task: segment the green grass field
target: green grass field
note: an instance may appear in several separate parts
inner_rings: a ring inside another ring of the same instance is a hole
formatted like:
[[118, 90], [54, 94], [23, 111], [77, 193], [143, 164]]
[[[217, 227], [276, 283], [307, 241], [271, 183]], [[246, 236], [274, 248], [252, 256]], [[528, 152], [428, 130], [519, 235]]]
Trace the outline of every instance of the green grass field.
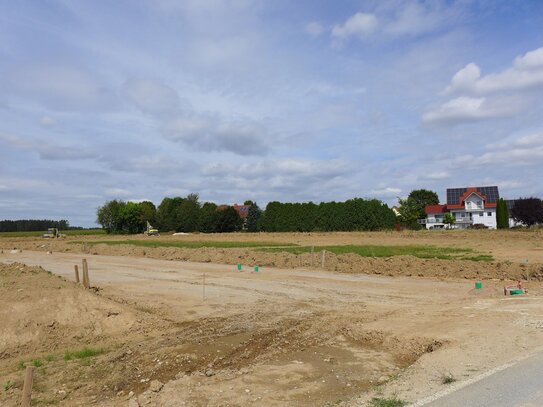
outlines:
[[[83, 230], [73, 230], [61, 231], [62, 234], [66, 234], [68, 236], [73, 236], [96, 235], [105, 235], [105, 231], [102, 229], [85, 229]], [[48, 231], [33, 231], [31, 232], [0, 232], [0, 237], [6, 237], [10, 238], [17, 237], [40, 237]]]
[[[170, 241], [148, 240], [103, 240], [105, 241], [87, 242], [90, 245], [102, 244], [113, 245], [130, 245], [154, 248], [159, 247], [164, 247], [187, 248], [194, 249], [207, 247], [212, 248], [252, 248], [287, 247], [296, 246], [295, 244], [289, 243], [254, 242], [216, 241]], [[70, 244], [82, 244], [82, 241], [75, 241]]]
[[[359, 255], [363, 257], [389, 257], [407, 255], [425, 259], [461, 260], [482, 261], [493, 261], [493, 256], [476, 253], [473, 249], [465, 248], [438, 247], [432, 246], [370, 246], [341, 245], [339, 246], [315, 246], [314, 249], [317, 252], [324, 250], [337, 254], [344, 254], [351, 253]], [[276, 252], [283, 251], [295, 254], [310, 253], [312, 248], [308, 246], [298, 246], [296, 247], [290, 247], [278, 248], [274, 247], [266, 248], [261, 248], [258, 250]]]

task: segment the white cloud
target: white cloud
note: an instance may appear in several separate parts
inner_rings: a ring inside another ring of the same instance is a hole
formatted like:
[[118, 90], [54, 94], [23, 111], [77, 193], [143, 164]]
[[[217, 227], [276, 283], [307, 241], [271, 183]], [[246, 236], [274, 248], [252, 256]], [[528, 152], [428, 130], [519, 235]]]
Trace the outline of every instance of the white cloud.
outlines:
[[313, 37], [317, 37], [321, 35], [324, 31], [324, 28], [322, 24], [318, 22], [310, 22], [305, 26], [304, 31], [309, 35]]
[[38, 102], [51, 109], [62, 111], [109, 111], [115, 106], [117, 101], [114, 92], [95, 76], [83, 69], [69, 65], [36, 64], [31, 66], [23, 67], [8, 75], [10, 80], [7, 86], [9, 94], [25, 97]]
[[4, 135], [0, 134], [0, 140], [18, 149], [37, 153], [42, 160], [69, 160], [90, 159], [97, 158], [98, 154], [95, 149], [80, 145], [59, 145], [43, 140], [37, 140], [11, 135]]
[[126, 82], [123, 86], [121, 91], [123, 96], [143, 112], [152, 114], [172, 112], [176, 110], [180, 105], [180, 100], [177, 92], [171, 88], [158, 81], [150, 80], [137, 80], [133, 79]]
[[210, 152], [213, 151], [226, 151], [241, 155], [265, 155], [269, 149], [267, 140], [269, 136], [265, 129], [256, 124], [235, 122], [222, 122], [213, 117], [193, 116], [180, 116], [166, 124], [164, 131], [165, 137], [173, 141], [178, 141], [193, 147], [198, 150]]
[[483, 97], [479, 98], [475, 98], [462, 96], [451, 100], [443, 104], [437, 108], [424, 113], [422, 118], [423, 123], [441, 125], [453, 125], [468, 122], [478, 121], [493, 118], [498, 118], [511, 116], [518, 112], [520, 107], [519, 104], [515, 104], [510, 100], [500, 100], [492, 102]]
[[446, 93], [463, 92], [482, 95], [496, 92], [507, 91], [518, 91], [543, 86], [543, 47], [515, 58], [512, 67], [500, 72], [481, 76], [481, 69], [474, 63], [470, 63], [463, 68], [454, 75], [450, 84], [445, 91]]
[[440, 2], [427, 2], [423, 3], [417, 2], [404, 2], [402, 6], [396, 8], [393, 18], [388, 23], [383, 30], [387, 33], [398, 36], [403, 35], [416, 35], [432, 31], [444, 26], [454, 13], [454, 8], [446, 8], [441, 6]]
[[373, 14], [359, 12], [348, 18], [343, 24], [333, 26], [332, 33], [331, 32], [333, 38], [340, 40], [344, 40], [352, 36], [363, 38], [374, 32], [378, 26], [378, 22], [377, 17]]
[[525, 166], [543, 163], [543, 146], [536, 148], [516, 148], [505, 150], [487, 152], [479, 156], [469, 155], [462, 156], [455, 160], [455, 163], [459, 165], [477, 166], [486, 165], [495, 165], [499, 164], [503, 166]]
[[502, 142], [488, 144], [486, 148], [493, 149], [499, 149], [515, 147], [538, 147], [543, 146], [543, 132], [537, 132], [521, 136], [513, 136], [501, 141]]
[[431, 171], [433, 172], [428, 172], [419, 178], [429, 180], [441, 180], [445, 179], [450, 178], [450, 173], [446, 171]]
[[477, 156], [471, 154], [460, 156], [453, 160], [453, 163], [464, 166], [500, 165], [503, 166], [522, 166], [539, 165], [543, 160], [543, 133], [535, 133], [522, 136], [512, 136], [505, 139], [498, 143], [488, 144], [485, 152]]
[[414, 1], [403, 0], [399, 1], [378, 2], [371, 12], [358, 12], [350, 17], [342, 24], [335, 25], [331, 32], [332, 38], [339, 44], [350, 37], [356, 37], [360, 39], [364, 39], [372, 35], [380, 34], [387, 37], [416, 36], [448, 28], [459, 18], [463, 16], [464, 4], [457, 2], [448, 5], [440, 1]]
[[391, 198], [396, 197], [400, 195], [403, 189], [390, 187], [386, 187], [384, 188], [370, 190], [370, 194], [378, 198]]
[[40, 125], [43, 127], [52, 127], [56, 124], [56, 120], [48, 116], [43, 116], [40, 120]]
[[514, 68], [524, 70], [535, 69], [539, 69], [543, 68], [543, 46], [533, 51], [528, 51], [525, 55], [516, 57], [514, 63]]
[[[353, 170], [350, 164], [344, 160], [339, 159], [329, 160], [321, 160], [297, 159], [288, 159], [266, 160], [253, 163], [230, 164], [224, 163], [210, 164], [204, 167], [203, 174], [208, 183], [208, 188], [223, 190], [236, 189], [238, 193], [245, 191], [251, 195], [257, 193], [261, 196], [274, 199], [285, 199], [289, 201], [302, 200], [323, 200], [325, 196], [330, 197], [331, 191], [336, 200], [341, 189], [345, 188], [343, 181]], [[262, 185], [266, 186], [264, 193], [262, 189]]]
[[104, 192], [106, 196], [118, 198], [125, 198], [133, 194], [132, 193], [132, 192], [126, 189], [120, 188], [106, 188]]

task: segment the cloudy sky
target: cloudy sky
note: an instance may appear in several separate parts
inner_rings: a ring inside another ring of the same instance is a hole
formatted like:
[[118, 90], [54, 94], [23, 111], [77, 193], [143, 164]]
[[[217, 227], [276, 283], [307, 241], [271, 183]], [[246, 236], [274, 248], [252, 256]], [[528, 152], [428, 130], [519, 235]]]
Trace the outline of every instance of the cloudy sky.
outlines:
[[158, 205], [163, 197], [199, 192], [201, 199], [227, 204], [253, 199], [263, 206], [270, 200], [293, 201], [343, 200], [354, 197], [376, 197], [392, 204], [415, 188], [435, 189], [443, 200], [446, 187], [497, 184], [503, 197], [543, 195], [543, 2], [539, 0], [438, 1], [222, 0], [18, 1], [0, 0], [0, 219], [35, 218], [67, 218], [73, 225], [94, 226], [96, 208], [109, 199], [151, 200]]

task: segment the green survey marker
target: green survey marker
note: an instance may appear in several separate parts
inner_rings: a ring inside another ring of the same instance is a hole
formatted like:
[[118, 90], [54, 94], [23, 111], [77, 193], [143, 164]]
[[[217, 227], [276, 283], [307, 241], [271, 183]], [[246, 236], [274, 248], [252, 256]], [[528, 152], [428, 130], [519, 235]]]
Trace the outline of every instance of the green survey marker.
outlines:
[[238, 263], [237, 265], [237, 269], [238, 271], [242, 271], [242, 267], [241, 263]]

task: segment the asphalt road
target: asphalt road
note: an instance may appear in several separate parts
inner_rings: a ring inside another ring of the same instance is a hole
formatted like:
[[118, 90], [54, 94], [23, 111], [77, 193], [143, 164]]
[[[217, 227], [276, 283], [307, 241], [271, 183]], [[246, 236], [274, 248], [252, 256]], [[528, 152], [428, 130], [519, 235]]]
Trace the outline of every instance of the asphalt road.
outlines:
[[543, 406], [543, 352], [521, 361], [514, 365], [491, 375], [429, 403], [423, 404], [416, 403], [415, 406], [434, 407], [537, 407]]

